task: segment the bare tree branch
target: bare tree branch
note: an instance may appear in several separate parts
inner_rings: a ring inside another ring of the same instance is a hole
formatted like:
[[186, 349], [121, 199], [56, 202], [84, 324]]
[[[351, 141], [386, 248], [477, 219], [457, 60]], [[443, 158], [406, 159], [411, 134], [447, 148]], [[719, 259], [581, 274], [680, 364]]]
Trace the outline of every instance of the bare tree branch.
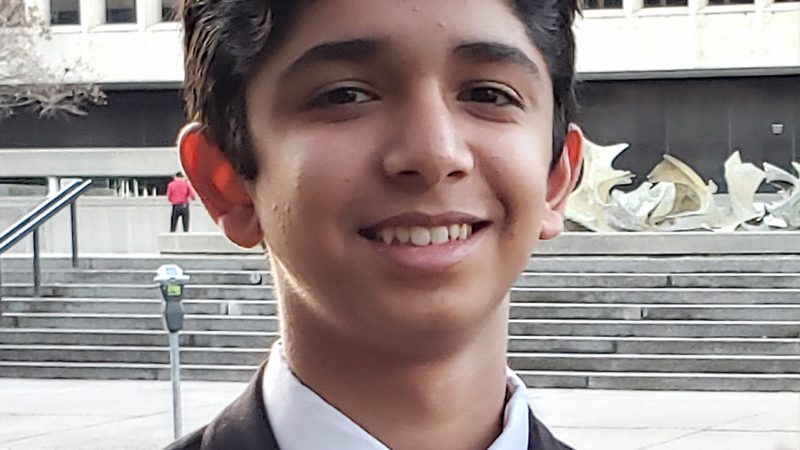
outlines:
[[70, 67], [57, 68], [48, 65], [38, 51], [40, 42], [51, 39], [49, 26], [35, 8], [26, 8], [24, 0], [0, 0], [0, 49], [0, 121], [12, 116], [17, 111], [24, 110], [33, 111], [42, 117], [51, 117], [63, 114], [85, 116], [89, 106], [101, 106], [106, 104], [106, 96], [97, 85], [65, 83], [64, 76], [80, 65], [80, 61], [74, 61]]

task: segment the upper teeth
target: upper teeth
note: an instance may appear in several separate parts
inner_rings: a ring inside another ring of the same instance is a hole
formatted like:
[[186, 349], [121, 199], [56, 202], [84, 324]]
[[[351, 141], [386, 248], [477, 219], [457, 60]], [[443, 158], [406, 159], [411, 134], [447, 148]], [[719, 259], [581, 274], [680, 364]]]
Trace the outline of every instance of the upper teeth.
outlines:
[[472, 224], [454, 224], [447, 226], [425, 227], [420, 226], [402, 227], [389, 227], [381, 229], [379, 233], [380, 239], [387, 244], [391, 244], [396, 242], [400, 244], [406, 244], [410, 243], [416, 246], [423, 246], [443, 244], [451, 241], [462, 240], [466, 240], [472, 233]]

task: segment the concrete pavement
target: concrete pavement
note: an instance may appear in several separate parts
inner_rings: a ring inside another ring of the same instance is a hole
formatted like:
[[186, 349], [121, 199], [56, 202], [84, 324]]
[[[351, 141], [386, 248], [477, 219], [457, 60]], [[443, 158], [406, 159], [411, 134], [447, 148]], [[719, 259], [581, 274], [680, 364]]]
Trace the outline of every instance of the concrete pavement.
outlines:
[[[534, 389], [529, 393], [536, 413], [561, 439], [582, 450], [800, 450], [800, 394], [788, 393], [625, 391]], [[170, 383], [155, 381], [112, 381], [0, 379], [0, 450], [65, 449], [95, 450], [118, 449], [159, 449], [171, 441]], [[183, 382], [184, 432], [189, 431], [205, 423], [243, 390], [244, 383]]]

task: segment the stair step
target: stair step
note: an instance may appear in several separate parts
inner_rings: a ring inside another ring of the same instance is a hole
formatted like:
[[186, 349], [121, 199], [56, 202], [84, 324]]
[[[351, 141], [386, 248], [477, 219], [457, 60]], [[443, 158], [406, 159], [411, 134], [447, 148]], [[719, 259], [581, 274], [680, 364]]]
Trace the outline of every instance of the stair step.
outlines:
[[684, 288], [580, 288], [567, 289], [547, 288], [531, 288], [521, 287], [511, 289], [511, 301], [518, 303], [526, 302], [579, 303], [592, 303], [596, 304], [613, 303], [652, 304], [660, 305], [671, 304], [786, 304], [796, 305], [800, 294], [800, 289], [748, 289], [714, 288], [710, 289]]
[[[583, 273], [602, 272], [635, 273], [735, 273], [741, 272], [754, 273], [797, 273], [800, 266], [800, 255], [762, 254], [747, 255], [643, 256], [616, 255], [612, 256], [578, 255], [567, 256], [537, 255], [529, 259], [525, 270], [533, 272], [579, 272]], [[268, 259], [261, 255], [246, 256], [240, 255], [205, 255], [201, 256], [169, 255], [160, 256], [146, 255], [82, 255], [78, 265], [82, 269], [111, 270], [135, 270], [154, 271], [163, 264], [177, 264], [186, 270], [269, 270]], [[2, 256], [2, 270], [31, 270], [31, 255], [11, 254]], [[42, 270], [62, 270], [71, 268], [71, 259], [67, 256], [44, 255], [41, 259]]]
[[510, 335], [559, 335], [582, 336], [611, 336], [622, 337], [627, 336], [650, 337], [749, 337], [796, 338], [800, 330], [800, 321], [721, 321], [681, 320], [642, 320], [638, 321], [620, 320], [541, 319], [511, 319], [509, 326]]
[[[145, 330], [164, 330], [161, 315], [147, 314], [127, 314], [123, 315], [109, 314], [32, 313], [4, 313], [0, 318], [0, 326], [11, 328], [67, 328]], [[185, 330], [201, 330], [212, 331], [216, 330], [245, 331], [278, 331], [278, 318], [273, 316], [237, 316], [205, 315], [186, 315], [184, 325]]]
[[[516, 303], [529, 302], [585, 303], [686, 304], [796, 304], [800, 294], [800, 289], [775, 289], [691, 288], [556, 288], [516, 287], [511, 289], [511, 300]], [[160, 294], [156, 285], [147, 286], [137, 285], [114, 285], [71, 284], [67, 285], [43, 285], [41, 293], [42, 297], [53, 298], [132, 298], [161, 299]], [[184, 291], [184, 298], [188, 300], [214, 299], [229, 300], [277, 300], [272, 286], [188, 285]], [[2, 285], [3, 297], [32, 297], [32, 289], [31, 285], [13, 284]]]
[[[133, 285], [141, 285], [148, 286], [152, 285], [156, 270], [90, 270], [60, 269], [42, 272], [42, 283], [47, 284], [83, 284], [87, 283]], [[271, 284], [271, 273], [264, 271], [242, 271], [202, 270], [200, 271], [187, 271], [192, 284], [211, 285], [250, 285]], [[4, 270], [2, 274], [3, 283], [14, 284], [31, 284], [33, 279], [32, 272], [29, 267], [27, 270]]]
[[[157, 285], [154, 281], [151, 285], [123, 284], [45, 284], [41, 286], [40, 296], [45, 297], [74, 298], [139, 298], [158, 299], [162, 298]], [[218, 299], [241, 300], [276, 300], [272, 286], [254, 286], [200, 285], [188, 284], [184, 290], [184, 299]], [[17, 284], [9, 283], [2, 286], [3, 297], [32, 297], [34, 292], [31, 284]]]
[[715, 354], [726, 355], [798, 355], [800, 351], [800, 338], [686, 338], [664, 337], [611, 337], [543, 336], [512, 336], [509, 342], [509, 351], [515, 352], [590, 353], [623, 354], [678, 354], [701, 355]]
[[[97, 379], [110, 380], [114, 379], [129, 380], [170, 380], [170, 366], [166, 364], [124, 363], [78, 363], [28, 362], [8, 362], [0, 361], [0, 377], [5, 378], [77, 379]], [[258, 365], [235, 366], [199, 365], [181, 364], [181, 380], [210, 381], [226, 381], [245, 382], [250, 380], [258, 369]]]
[[772, 374], [795, 374], [800, 364], [800, 356], [795, 355], [773, 356], [749, 355], [654, 355], [638, 354], [634, 355], [610, 354], [526, 353], [511, 353], [509, 357], [509, 366], [515, 370], [591, 371], [610, 372], [654, 372], [663, 373], [680, 372], [703, 373], [734, 373], [738, 372]]
[[[96, 346], [66, 345], [0, 345], [0, 361], [41, 362], [64, 362], [133, 363], [170, 364], [169, 347]], [[181, 364], [196, 365], [259, 365], [266, 357], [268, 353], [265, 349], [237, 348], [208, 348], [189, 347], [181, 349], [180, 356]]]
[[[163, 306], [163, 301], [154, 299], [109, 299], [87, 298], [28, 298], [12, 297], [3, 299], [3, 312], [8, 313], [63, 313], [86, 314], [161, 314]], [[241, 301], [227, 300], [186, 300], [182, 302], [186, 314], [235, 315], [277, 315], [277, 302], [273, 300], [264, 301], [252, 300]]]
[[[547, 336], [512, 336], [509, 340], [509, 351], [516, 352], [651, 354], [657, 353], [674, 354], [744, 354], [767, 355], [797, 355], [800, 348], [800, 339], [782, 338], [666, 338]], [[168, 339], [164, 330], [102, 330], [80, 329], [0, 329], [0, 344], [39, 345], [157, 346], [164, 346]], [[179, 336], [181, 347], [256, 348], [267, 348], [280, 336], [274, 332], [182, 331]]]
[[524, 272], [515, 283], [515, 287], [588, 288], [594, 287], [619, 288], [652, 288], [675, 287], [714, 288], [800, 288], [800, 278], [794, 273], [746, 273], [712, 274], [630, 273], [623, 274], [617, 273], [568, 273]]
[[[580, 303], [557, 303], [553, 302], [537, 303], [516, 302], [510, 304], [510, 316], [514, 319], [602, 319], [635, 320], [645, 319], [694, 320], [753, 320], [782, 321], [800, 318], [800, 305], [776, 304], [745, 305], [739, 304], [669, 304], [661, 305], [612, 303], [602, 304]], [[3, 299], [3, 309], [4, 313], [59, 313], [82, 314], [161, 314], [164, 301], [153, 299], [43, 298], [28, 298], [13, 297]], [[192, 315], [224, 315], [235, 316], [246, 315], [273, 316], [277, 314], [277, 301], [245, 300], [241, 301], [206, 299], [200, 300], [190, 299], [183, 301], [185, 313]]]
[[643, 320], [728, 320], [751, 321], [790, 321], [800, 319], [800, 305], [779, 304], [779, 305], [766, 304], [756, 305], [726, 304], [709, 305], [705, 304], [690, 305], [680, 304], [662, 305], [640, 304], [618, 304], [614, 303], [602, 304], [580, 303], [511, 303], [510, 315], [511, 319], [558, 319]]
[[[671, 287], [725, 288], [800, 288], [800, 277], [795, 273], [737, 273], [715, 274], [635, 273], [583, 273], [523, 272], [514, 285], [518, 287], [560, 287], [565, 288], [588, 287], [627, 287], [648, 288]], [[155, 270], [88, 270], [62, 269], [43, 272], [43, 284], [84, 284], [89, 283], [152, 286]], [[268, 271], [214, 270], [187, 271], [193, 285], [268, 285], [273, 284], [272, 274]], [[25, 270], [3, 271], [3, 283], [28, 285], [32, 284], [32, 273], [29, 268]]]
[[627, 373], [609, 372], [535, 371], [519, 371], [517, 373], [529, 388], [571, 388], [645, 390], [717, 391], [760, 391], [767, 392], [800, 391], [800, 374], [768, 374], [746, 373], [721, 374], [709, 373], [653, 373], [631, 372]]
[[622, 255], [606, 256], [550, 256], [538, 255], [529, 259], [524, 270], [534, 272], [570, 272], [593, 273], [603, 272], [632, 273], [762, 273], [797, 273], [800, 266], [800, 255], [755, 255], [673, 256], [626, 256]]
[[[36, 328], [38, 329], [0, 329], [0, 344], [8, 345], [12, 344], [21, 345], [58, 345], [137, 346], [141, 347], [166, 345], [169, 339], [165, 330], [61, 329], [56, 329]], [[183, 331], [178, 335], [181, 347], [252, 348], [268, 348], [280, 335], [276, 332]]]
[[[634, 373], [571, 371], [519, 371], [518, 374], [530, 388], [576, 388], [609, 389], [714, 391], [762, 391], [766, 392], [789, 391], [800, 392], [800, 375], [790, 374], [769, 374], [747, 373], [724, 374], [706, 373]], [[168, 364], [71, 363], [10, 362], [0, 362], [0, 378], [105, 379], [169, 380], [170, 373]], [[227, 381], [249, 381], [258, 366], [216, 366], [187, 364], [181, 366], [181, 379], [186, 380]]]
[[[599, 371], [604, 372], [658, 372], [727, 373], [744, 372], [748, 373], [785, 374], [795, 373], [800, 362], [800, 356], [706, 355], [615, 355], [560, 353], [510, 353], [509, 364], [513, 370]], [[56, 345], [0, 345], [0, 360], [8, 362], [14, 361], [29, 362], [59, 362], [138, 363], [169, 364], [169, 348], [164, 346], [158, 347]], [[210, 348], [188, 347], [181, 349], [181, 363], [192, 365], [259, 365], [268, 353], [262, 349], [238, 348]]]

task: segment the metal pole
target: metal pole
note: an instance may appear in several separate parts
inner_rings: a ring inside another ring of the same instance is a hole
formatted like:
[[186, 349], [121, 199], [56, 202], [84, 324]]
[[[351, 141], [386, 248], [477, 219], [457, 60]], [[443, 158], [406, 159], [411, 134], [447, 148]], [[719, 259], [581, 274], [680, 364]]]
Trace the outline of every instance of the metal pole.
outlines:
[[70, 203], [71, 234], [72, 256], [72, 267], [77, 269], [78, 265], [78, 257], [77, 216], [76, 205], [75, 201]]
[[177, 439], [181, 438], [182, 420], [181, 401], [180, 388], [180, 365], [179, 338], [177, 332], [169, 333], [171, 371], [172, 391], [172, 408], [173, 418], [174, 438]]
[[34, 297], [40, 297], [41, 291], [41, 269], [40, 265], [39, 242], [39, 228], [35, 227], [32, 233], [33, 245], [33, 275], [34, 279], [33, 294]]

